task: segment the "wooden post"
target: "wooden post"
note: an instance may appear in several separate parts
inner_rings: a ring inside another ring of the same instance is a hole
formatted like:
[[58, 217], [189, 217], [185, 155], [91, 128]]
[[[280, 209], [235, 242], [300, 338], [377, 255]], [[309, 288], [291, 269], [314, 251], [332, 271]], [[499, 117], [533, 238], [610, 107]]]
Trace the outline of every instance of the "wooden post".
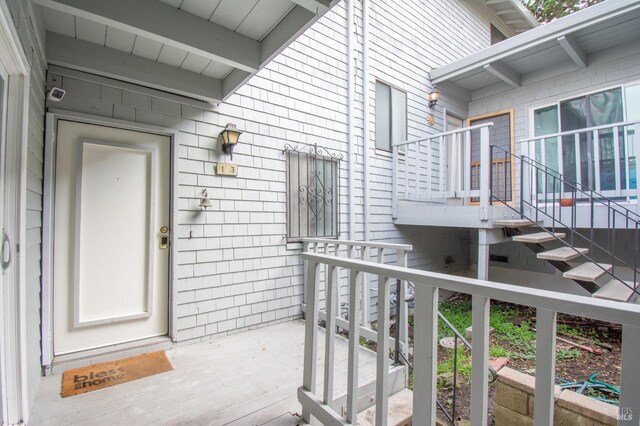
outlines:
[[480, 152], [480, 180], [479, 184], [480, 194], [480, 219], [486, 222], [489, 218], [489, 208], [491, 193], [490, 183], [491, 161], [489, 131], [489, 127], [482, 127], [480, 130], [481, 137]]
[[414, 371], [413, 416], [416, 424], [434, 425], [436, 418], [436, 403], [437, 393], [436, 389], [437, 367], [438, 306], [438, 288], [415, 282], [414, 339]]
[[[317, 281], [317, 274], [318, 264], [314, 262], [307, 262], [308, 293], [307, 298], [305, 328], [304, 365], [303, 376], [303, 387], [309, 392], [316, 393], [317, 343], [317, 328], [319, 313], [317, 308], [319, 296]], [[303, 407], [302, 414], [303, 419], [309, 424], [311, 420], [309, 410]]]
[[348, 423], [355, 424], [357, 420], [358, 404], [358, 374], [360, 326], [359, 322], [360, 314], [360, 290], [358, 289], [359, 275], [358, 271], [350, 270], [349, 275], [349, 340], [348, 345], [349, 349], [348, 356], [347, 399], [347, 414], [346, 419]]
[[[472, 339], [473, 343], [472, 356], [471, 414], [471, 426], [486, 426], [488, 411], [488, 374], [489, 324], [490, 302], [489, 298], [473, 295], [472, 300]], [[488, 280], [489, 246], [487, 240], [487, 233], [486, 229], [480, 229], [478, 243], [478, 280]]]
[[[402, 352], [404, 356], [402, 363], [406, 365], [404, 359], [408, 359], [408, 350], [409, 346], [408, 331], [408, 304], [406, 304], [407, 294], [407, 281], [400, 281], [400, 287], [396, 289], [396, 306], [403, 305], [400, 314], [396, 319], [396, 327], [398, 327], [399, 333], [399, 337], [401, 344]], [[397, 258], [396, 262], [397, 266], [404, 267], [408, 267], [408, 254], [406, 250], [397, 250]], [[409, 383], [409, 370], [408, 366], [405, 370], [405, 386], [408, 387]]]
[[534, 424], [536, 426], [545, 426], [553, 424], [554, 406], [554, 396], [556, 353], [556, 324], [557, 312], [541, 309], [537, 309], [536, 326], [536, 364]]
[[388, 370], [389, 368], [389, 341], [390, 291], [389, 278], [382, 276], [378, 276], [378, 319], [377, 344], [376, 391], [376, 425], [383, 426], [387, 426], [388, 412], [389, 384]]

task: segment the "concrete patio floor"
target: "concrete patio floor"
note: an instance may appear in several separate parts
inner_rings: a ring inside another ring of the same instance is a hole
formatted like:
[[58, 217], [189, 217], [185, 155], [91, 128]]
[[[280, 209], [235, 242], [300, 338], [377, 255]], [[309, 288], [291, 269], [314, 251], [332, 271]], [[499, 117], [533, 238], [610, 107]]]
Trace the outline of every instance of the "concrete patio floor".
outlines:
[[[67, 398], [60, 398], [61, 374], [42, 378], [30, 420], [30, 425], [145, 425], [149, 424], [176, 425], [194, 424], [213, 425], [297, 425], [301, 408], [295, 393], [302, 382], [304, 342], [304, 321], [297, 320], [196, 344], [179, 346], [166, 352], [174, 369], [168, 372], [107, 388]], [[346, 392], [347, 339], [336, 338], [334, 380], [337, 397]], [[363, 348], [360, 354], [359, 382], [363, 384], [375, 378], [375, 354]], [[324, 332], [321, 328], [319, 335], [319, 368], [323, 366], [324, 346]], [[318, 369], [318, 389], [321, 389], [322, 369]]]

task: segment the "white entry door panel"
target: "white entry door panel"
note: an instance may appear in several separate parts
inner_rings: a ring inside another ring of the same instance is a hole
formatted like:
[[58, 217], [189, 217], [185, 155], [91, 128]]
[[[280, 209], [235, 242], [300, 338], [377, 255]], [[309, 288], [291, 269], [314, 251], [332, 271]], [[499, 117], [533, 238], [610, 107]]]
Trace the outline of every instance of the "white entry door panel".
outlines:
[[168, 229], [170, 206], [170, 138], [166, 136], [61, 120], [58, 124], [56, 142], [54, 266], [54, 354], [58, 355], [168, 334], [168, 288], [169, 266]]

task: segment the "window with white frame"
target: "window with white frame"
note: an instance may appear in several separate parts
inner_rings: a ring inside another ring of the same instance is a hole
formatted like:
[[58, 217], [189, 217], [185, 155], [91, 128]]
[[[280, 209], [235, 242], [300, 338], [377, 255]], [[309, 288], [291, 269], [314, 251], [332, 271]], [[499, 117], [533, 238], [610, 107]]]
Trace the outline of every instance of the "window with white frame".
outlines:
[[[602, 191], [623, 190], [636, 187], [636, 157], [633, 145], [634, 130], [633, 126], [618, 126], [614, 133], [613, 125], [640, 119], [640, 84], [623, 87], [617, 87], [560, 101], [552, 105], [538, 108], [533, 111], [534, 127], [534, 137], [569, 132], [573, 133], [549, 137], [536, 143], [535, 155], [537, 161], [544, 163], [549, 169], [561, 172], [565, 177], [580, 184], [584, 187]], [[601, 126], [604, 128], [591, 131], [582, 130]], [[563, 190], [570, 191], [568, 183]], [[547, 191], [558, 190], [548, 187]], [[547, 181], [547, 186], [552, 185], [551, 181]]]
[[339, 234], [339, 166], [342, 155], [331, 154], [326, 149], [316, 146], [292, 147], [288, 144], [285, 148], [286, 161], [287, 201], [287, 240], [293, 241], [306, 237], [338, 238]]
[[376, 80], [375, 109], [375, 147], [379, 149], [390, 151], [393, 143], [401, 142], [407, 140], [407, 97], [406, 92], [400, 90]]

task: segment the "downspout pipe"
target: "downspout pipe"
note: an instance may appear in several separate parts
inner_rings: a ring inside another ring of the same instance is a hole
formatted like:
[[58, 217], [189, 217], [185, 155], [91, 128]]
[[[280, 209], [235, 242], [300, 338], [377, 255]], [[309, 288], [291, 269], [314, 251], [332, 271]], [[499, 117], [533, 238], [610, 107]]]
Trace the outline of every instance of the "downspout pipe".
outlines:
[[370, 113], [369, 80], [369, 0], [362, 0], [363, 18], [363, 44], [362, 48], [363, 52], [363, 98], [364, 102], [363, 109], [363, 135], [363, 181], [364, 203], [363, 209], [364, 223], [364, 241], [370, 241], [370, 209], [369, 186], [369, 158], [370, 154], [369, 150], [370, 134]]
[[354, 240], [355, 236], [355, 232], [354, 228], [355, 224], [355, 172], [354, 167], [355, 159], [354, 122], [354, 99], [355, 95], [354, 56], [355, 39], [354, 34], [354, 17], [355, 9], [354, 4], [356, 0], [348, 0], [347, 7], [347, 84], [348, 88], [347, 95], [347, 125], [348, 153], [347, 157], [348, 177], [348, 236], [349, 240]]

